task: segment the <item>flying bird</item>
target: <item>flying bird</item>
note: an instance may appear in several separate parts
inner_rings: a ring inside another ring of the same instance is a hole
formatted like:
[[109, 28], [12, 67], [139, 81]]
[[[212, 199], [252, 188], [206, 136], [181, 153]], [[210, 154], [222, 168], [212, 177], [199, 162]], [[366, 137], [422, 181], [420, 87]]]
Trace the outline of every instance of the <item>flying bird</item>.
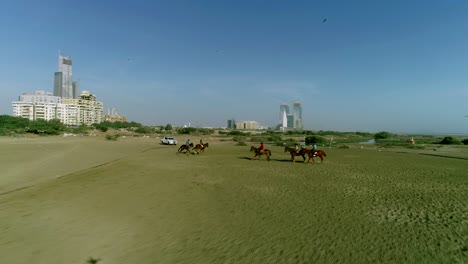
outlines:
[[324, 23], [328, 20], [327, 19], [328, 18], [323, 19], [322, 23]]

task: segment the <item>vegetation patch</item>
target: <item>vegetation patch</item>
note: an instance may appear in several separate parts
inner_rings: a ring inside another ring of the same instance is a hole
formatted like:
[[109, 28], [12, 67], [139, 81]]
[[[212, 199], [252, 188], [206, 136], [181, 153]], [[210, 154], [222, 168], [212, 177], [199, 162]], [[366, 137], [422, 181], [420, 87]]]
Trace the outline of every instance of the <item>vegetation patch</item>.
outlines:
[[439, 143], [439, 144], [448, 145], [460, 145], [463, 143], [459, 141], [461, 140], [456, 139], [456, 138], [448, 136], [449, 137], [444, 137]]
[[109, 134], [105, 136], [106, 140], [112, 141], [116, 141], [121, 135], [120, 134], [116, 134], [112, 135]]

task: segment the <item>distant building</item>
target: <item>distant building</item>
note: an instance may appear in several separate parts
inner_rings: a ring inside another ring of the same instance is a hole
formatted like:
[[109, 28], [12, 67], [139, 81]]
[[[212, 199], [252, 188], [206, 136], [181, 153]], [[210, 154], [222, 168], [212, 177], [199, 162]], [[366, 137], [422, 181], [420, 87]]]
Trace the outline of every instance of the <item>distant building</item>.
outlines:
[[33, 94], [24, 93], [20, 95], [18, 101], [22, 102], [37, 103], [61, 103], [61, 98], [57, 96], [52, 95], [51, 93], [40, 90], [38, 90]]
[[294, 127], [294, 115], [290, 114], [291, 115], [287, 115], [287, 125], [286, 129], [287, 128], [293, 129]]
[[227, 121], [227, 128], [230, 129], [236, 129], [236, 123], [235, 119], [230, 119], [228, 120]]
[[36, 94], [22, 94], [17, 101], [12, 102], [13, 112], [13, 116], [25, 118], [32, 120], [37, 120], [41, 119], [47, 121], [57, 119], [65, 124], [74, 126], [79, 124], [79, 117], [78, 106], [61, 104], [61, 98], [42, 91], [36, 91]]
[[247, 130], [256, 130], [258, 125], [259, 124], [255, 121], [241, 121], [236, 123], [236, 129]]
[[280, 122], [279, 126], [280, 130], [302, 130], [303, 128], [302, 117], [302, 106], [300, 102], [297, 102], [293, 103], [293, 109], [291, 113], [289, 107], [287, 104], [281, 104], [280, 107]]
[[125, 116], [119, 115], [115, 108], [109, 108], [108, 110], [108, 114], [103, 114], [102, 119], [102, 121], [112, 122], [116, 122], [118, 121], [123, 122], [127, 122], [127, 118]]
[[[58, 72], [55, 72], [54, 85], [54, 94], [42, 91], [37, 91], [33, 94], [29, 94], [25, 93], [19, 96], [18, 101], [12, 102], [13, 111], [13, 115], [31, 120], [37, 120], [41, 119], [46, 120], [58, 119], [63, 123], [70, 126], [75, 126], [83, 124], [90, 125], [96, 123], [100, 123], [102, 119], [103, 103], [96, 100], [96, 96], [91, 94], [87, 91], [83, 91], [79, 96], [79, 82], [72, 80], [72, 61], [70, 57], [59, 55], [59, 67]], [[126, 120], [125, 117], [118, 117], [121, 120]]]
[[57, 119], [56, 110], [56, 106], [61, 103], [61, 98], [57, 96], [53, 96], [51, 93], [47, 93], [44, 91], [37, 91], [33, 94], [24, 93], [19, 96], [18, 101], [12, 102], [13, 112], [13, 116], [21, 117], [26, 118], [30, 120], [35, 120], [39, 119], [48, 120]]
[[70, 57], [66, 56], [59, 55], [59, 68], [58, 72], [55, 72], [54, 87], [54, 95], [59, 97], [68, 99], [73, 98], [72, 72], [72, 61]]
[[79, 110], [79, 124], [91, 125], [92, 124], [99, 123], [102, 121], [103, 103], [96, 100], [96, 96], [91, 94], [87, 91], [83, 91], [80, 96], [76, 99], [62, 99], [63, 104], [77, 105]]
[[289, 106], [286, 104], [281, 104], [280, 107], [280, 127], [283, 128], [283, 129], [288, 127], [287, 122], [287, 116], [289, 113]]
[[72, 84], [72, 98], [77, 99], [79, 96], [79, 82], [77, 81], [73, 81]]
[[293, 128], [295, 129], [299, 129], [299, 130], [303, 129], [302, 116], [302, 106], [300, 102], [296, 102], [294, 103], [293, 104], [293, 110], [294, 120], [294, 124]]

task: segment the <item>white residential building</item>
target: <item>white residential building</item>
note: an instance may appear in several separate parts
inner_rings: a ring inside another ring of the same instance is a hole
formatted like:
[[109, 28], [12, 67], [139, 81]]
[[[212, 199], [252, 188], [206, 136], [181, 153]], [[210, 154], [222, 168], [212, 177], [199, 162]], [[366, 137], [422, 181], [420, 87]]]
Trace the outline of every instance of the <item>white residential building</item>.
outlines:
[[61, 103], [61, 98], [57, 96], [53, 96], [51, 93], [40, 90], [36, 90], [34, 94], [30, 94], [26, 93], [21, 94], [18, 101], [24, 102], [39, 103]]
[[103, 103], [96, 100], [96, 96], [91, 94], [87, 91], [83, 91], [78, 99], [62, 99], [63, 104], [67, 104], [74, 105], [78, 106], [79, 116], [78, 114], [79, 120], [77, 121], [81, 124], [91, 125], [92, 124], [99, 123], [102, 121]]
[[61, 98], [53, 95], [44, 91], [34, 91], [36, 92], [33, 94], [24, 93], [19, 96], [19, 100], [12, 103], [13, 107], [13, 115], [18, 116], [32, 120], [40, 119], [49, 120], [57, 118], [56, 115], [56, 105], [61, 103]]
[[54, 119], [58, 119], [64, 124], [71, 126], [76, 126], [82, 124], [90, 125], [102, 122], [103, 103], [96, 101], [96, 97], [87, 91], [83, 91], [79, 99], [68, 99], [62, 98], [39, 91], [34, 94], [23, 94], [19, 97], [19, 101], [12, 102], [13, 114], [15, 116], [26, 118], [33, 120], [43, 119], [48, 121]]
[[259, 124], [255, 121], [241, 121], [236, 123], [236, 127], [237, 129], [246, 130], [256, 130], [258, 125]]

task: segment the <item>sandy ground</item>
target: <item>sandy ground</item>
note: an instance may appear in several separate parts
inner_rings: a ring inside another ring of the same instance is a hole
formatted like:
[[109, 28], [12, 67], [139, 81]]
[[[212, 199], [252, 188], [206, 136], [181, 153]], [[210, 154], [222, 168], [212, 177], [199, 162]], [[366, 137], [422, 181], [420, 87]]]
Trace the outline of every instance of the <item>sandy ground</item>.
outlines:
[[[249, 148], [218, 142], [210, 145], [205, 154], [195, 155], [177, 154], [175, 146], [162, 146], [149, 139], [128, 139], [112, 142], [97, 138], [39, 138], [33, 139], [0, 139], [2, 169], [0, 187], [8, 193], [0, 194], [0, 263], [84, 263], [88, 257], [100, 258], [102, 264], [128, 263], [406, 263], [468, 263], [468, 161], [416, 154], [362, 149], [329, 149], [324, 164], [291, 163], [281, 147], [266, 146], [273, 151], [272, 162], [252, 160]], [[30, 156], [39, 158], [28, 162], [22, 159]], [[23, 186], [31, 187], [10, 192]]]

